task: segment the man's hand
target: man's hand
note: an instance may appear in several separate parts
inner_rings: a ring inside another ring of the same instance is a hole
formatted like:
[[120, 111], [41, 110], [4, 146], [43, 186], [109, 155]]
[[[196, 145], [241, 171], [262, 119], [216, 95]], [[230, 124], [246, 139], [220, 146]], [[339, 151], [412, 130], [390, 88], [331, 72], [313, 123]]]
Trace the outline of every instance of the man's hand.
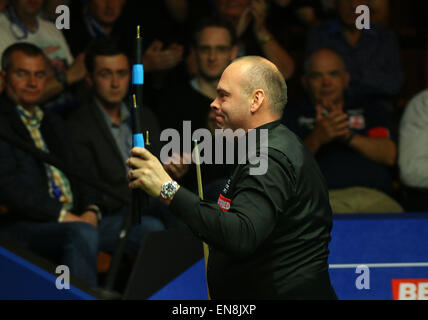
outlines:
[[130, 181], [129, 186], [132, 189], [142, 188], [147, 194], [153, 197], [160, 197], [161, 187], [163, 183], [174, 180], [167, 173], [158, 159], [146, 149], [136, 147], [131, 150], [131, 157], [127, 160], [126, 164], [130, 169], [127, 176]]
[[183, 53], [184, 51], [183, 46], [175, 43], [171, 44], [168, 48], [163, 50], [163, 44], [161, 41], [155, 40], [149, 47], [146, 51], [143, 57], [143, 62], [144, 66], [147, 71], [157, 71], [170, 69], [176, 66], [182, 59]]
[[92, 225], [96, 228], [98, 227], [98, 218], [96, 214], [92, 211], [85, 211], [81, 216], [81, 217], [83, 221], [88, 223]]
[[252, 14], [251, 8], [249, 5], [243, 12], [241, 15], [241, 16], [236, 27], [236, 37], [239, 38], [244, 34], [248, 27], [253, 17]]
[[323, 107], [317, 106], [317, 114], [314, 127], [313, 134], [317, 139], [319, 144], [322, 145], [326, 144], [337, 138], [341, 137], [344, 138], [350, 135], [348, 116], [343, 111], [339, 110], [334, 110], [325, 115], [322, 114]]
[[68, 211], [64, 217], [63, 223], [64, 222], [80, 222], [87, 223], [97, 228], [98, 224], [98, 222], [97, 217], [95, 213], [91, 211], [86, 211], [88, 212], [85, 212], [80, 216], [74, 214]]
[[267, 33], [266, 23], [267, 9], [267, 5], [266, 0], [252, 0], [251, 3], [250, 7], [251, 13], [254, 19], [254, 31], [258, 39], [262, 36]]
[[73, 63], [66, 72], [67, 80], [69, 85], [71, 85], [84, 79], [86, 72], [86, 68], [84, 63], [85, 57], [84, 53], [80, 53], [76, 58]]
[[326, 109], [323, 105], [316, 105], [316, 117], [313, 131], [304, 141], [304, 143], [313, 154], [316, 154], [321, 147], [335, 139], [338, 139], [346, 141], [350, 135], [348, 116], [339, 108], [335, 108], [331, 105]]
[[175, 179], [179, 179], [185, 175], [188, 171], [190, 167], [190, 165], [188, 164], [184, 164], [184, 159], [185, 157], [188, 161], [190, 157], [191, 159], [191, 155], [187, 154], [184, 155], [184, 157], [174, 153], [171, 158], [171, 163], [165, 164], [163, 164], [163, 168], [167, 171], [168, 174], [172, 175]]

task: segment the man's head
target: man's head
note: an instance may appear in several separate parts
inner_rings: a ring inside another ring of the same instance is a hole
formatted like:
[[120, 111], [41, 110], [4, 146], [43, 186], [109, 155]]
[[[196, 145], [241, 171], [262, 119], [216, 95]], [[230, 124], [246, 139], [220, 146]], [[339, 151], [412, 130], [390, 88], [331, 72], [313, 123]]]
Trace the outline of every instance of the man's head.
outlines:
[[33, 44], [25, 43], [17, 43], [8, 47], [4, 52], [2, 56], [1, 67], [2, 67], [1, 76], [4, 80], [5, 84], [5, 92], [10, 99], [16, 103], [21, 105], [25, 108], [30, 108], [38, 104], [44, 92], [46, 86], [48, 65], [47, 59], [42, 50]]
[[245, 130], [255, 128], [265, 123], [280, 119], [284, 108], [287, 102], [287, 87], [284, 79], [282, 75], [274, 64], [265, 58], [254, 56], [246, 56], [238, 59], [228, 66], [222, 75], [217, 88], [217, 97], [210, 106], [216, 111], [217, 125], [224, 129], [228, 128], [235, 130], [241, 128]]
[[357, 17], [358, 19], [358, 15], [356, 12], [356, 8], [360, 5], [369, 5], [369, 1], [367, 0], [336, 0], [336, 3], [337, 11], [343, 24], [348, 27], [354, 29], [355, 27]]
[[218, 80], [224, 70], [231, 61], [237, 57], [237, 50], [235, 33], [233, 28], [225, 22], [211, 19], [205, 19], [199, 23], [195, 29], [193, 36], [193, 46], [198, 67], [198, 75], [209, 81]]
[[323, 104], [324, 101], [333, 102], [334, 104], [338, 104], [344, 101], [345, 91], [349, 84], [350, 76], [345, 67], [343, 60], [339, 54], [331, 49], [323, 48], [315, 51], [308, 57], [305, 63], [305, 74], [303, 79], [303, 83], [314, 104]]
[[86, 81], [92, 87], [97, 98], [106, 106], [111, 106], [119, 104], [124, 98], [128, 92], [130, 79], [130, 61], [126, 54], [118, 45], [114, 40], [104, 39], [95, 39], [87, 48], [85, 56], [85, 64], [87, 71]]
[[104, 26], [113, 26], [120, 16], [122, 12], [123, 7], [127, 0], [88, 0], [88, 8], [89, 12], [94, 19], [99, 23]]
[[44, 2], [44, 0], [11, 0], [11, 3], [14, 8], [15, 12], [20, 16], [22, 15], [26, 17], [35, 17], [41, 12]]

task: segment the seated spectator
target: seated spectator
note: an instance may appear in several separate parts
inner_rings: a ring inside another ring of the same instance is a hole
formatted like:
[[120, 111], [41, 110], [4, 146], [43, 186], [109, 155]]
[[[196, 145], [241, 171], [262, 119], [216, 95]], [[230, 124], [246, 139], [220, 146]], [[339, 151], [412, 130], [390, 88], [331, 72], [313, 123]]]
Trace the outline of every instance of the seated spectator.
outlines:
[[337, 0], [337, 9], [340, 18], [323, 23], [309, 34], [306, 46], [307, 56], [316, 49], [328, 47], [335, 50], [343, 57], [345, 65], [351, 76], [351, 81], [348, 89], [350, 96], [371, 95], [383, 98], [387, 101], [396, 96], [399, 92], [403, 82], [403, 75], [398, 40], [390, 29], [372, 22], [369, 29], [358, 30], [356, 26], [356, 20], [358, 16], [355, 12], [358, 5], [369, 5], [368, 0]]
[[[97, 286], [97, 256], [99, 250], [113, 251], [119, 230], [111, 227], [114, 221], [101, 219], [101, 202], [94, 191], [52, 165], [44, 164], [37, 157], [18, 148], [0, 141], [0, 204], [8, 211], [0, 216], [0, 233], [5, 236], [22, 244], [37, 253], [69, 267], [71, 273], [93, 286]], [[51, 112], [38, 107], [47, 81], [47, 70], [46, 57], [41, 49], [29, 43], [16, 43], [3, 52], [1, 76], [5, 82], [4, 92], [0, 99], [0, 127], [2, 132], [22, 141], [26, 145], [35, 147], [53, 156], [69, 166], [78, 164], [73, 156], [64, 126], [61, 120]], [[136, 253], [145, 232], [164, 229], [160, 220], [149, 217], [131, 231], [128, 252]]]
[[48, 57], [50, 62], [48, 72], [48, 78], [45, 89], [41, 98], [40, 103], [45, 103], [50, 102], [50, 107], [56, 107], [61, 108], [67, 105], [75, 103], [74, 99], [66, 89], [82, 80], [85, 74], [85, 70], [83, 62], [83, 55], [79, 56], [74, 60], [63, 35], [55, 26], [54, 24], [39, 17], [43, 7], [44, 0], [37, 0], [33, 1], [25, 0], [11, 0], [9, 4], [4, 11], [0, 13], [0, 55], [10, 45], [17, 42], [24, 41], [34, 44], [42, 49]]
[[319, 49], [308, 58], [305, 65], [304, 85], [311, 100], [295, 105], [291, 104], [286, 108], [283, 120], [286, 125], [304, 140], [305, 144], [314, 155], [326, 179], [330, 192], [330, 198], [333, 212], [346, 213], [402, 212], [400, 205], [388, 195], [391, 191], [392, 181], [389, 168], [395, 164], [396, 158], [396, 145], [391, 138], [391, 121], [386, 117], [381, 105], [372, 97], [355, 99], [345, 95], [345, 90], [350, 81], [350, 76], [346, 69], [342, 58], [335, 52], [329, 49]]
[[424, 90], [410, 101], [404, 112], [401, 122], [399, 133], [399, 166], [401, 175], [401, 179], [407, 188], [405, 189], [406, 198], [404, 199], [406, 210], [411, 211], [428, 211], [428, 115], [428, 90]]
[[[7, 47], [16, 42], [25, 41], [34, 44], [42, 49], [48, 57], [50, 62], [50, 67], [46, 87], [41, 98], [40, 102], [46, 102], [64, 92], [67, 88], [83, 79], [85, 73], [83, 59], [83, 55], [79, 56], [74, 60], [64, 37], [54, 24], [43, 19], [38, 16], [42, 9], [44, 1], [40, 0], [31, 1], [27, 0], [10, 0], [10, 4], [0, 14], [0, 56]], [[63, 96], [58, 103], [59, 104], [71, 99], [70, 97]]]
[[[84, 6], [80, 15], [74, 15], [73, 27], [63, 32], [74, 54], [82, 53], [92, 39], [104, 38], [115, 39], [134, 63], [134, 48], [137, 25], [140, 25], [144, 45], [143, 62], [146, 81], [144, 88], [145, 101], [149, 101], [149, 106], [153, 106], [158, 90], [164, 86], [169, 85], [170, 79], [167, 73], [175, 68], [182, 60], [183, 46], [175, 42], [167, 43], [159, 39], [158, 32], [166, 32], [164, 25], [160, 24], [153, 27], [147, 21], [146, 16], [155, 19], [159, 17], [156, 13], [156, 7], [160, 4], [152, 2], [117, 0], [88, 0]], [[85, 87], [79, 93], [79, 99], [84, 100], [88, 99]]]
[[68, 30], [63, 31], [66, 39], [74, 56], [83, 52], [91, 40], [98, 38], [110, 38], [119, 41], [120, 45], [128, 55], [131, 55], [133, 48], [133, 40], [135, 37], [135, 28], [131, 30], [123, 30], [123, 25], [119, 22], [126, 0], [88, 0], [81, 13], [73, 15], [71, 23], [72, 27]]
[[[129, 100], [127, 95], [131, 76], [130, 61], [124, 50], [118, 46], [117, 42], [111, 39], [98, 39], [91, 42], [86, 51], [85, 62], [87, 71], [86, 80], [92, 91], [91, 97], [67, 119], [67, 131], [71, 138], [77, 158], [81, 161], [86, 170], [86, 175], [103, 182], [120, 195], [131, 202], [132, 196], [126, 177], [127, 173], [126, 161], [132, 148], [132, 125]], [[140, 122], [145, 134], [149, 131], [149, 142], [146, 147], [154, 154], [159, 156], [161, 147], [158, 120], [149, 108], [143, 107], [140, 116]], [[103, 194], [103, 206], [106, 211], [104, 221], [111, 218], [120, 221], [116, 218], [130, 212], [131, 208]], [[163, 216], [159, 214], [161, 202], [153, 200], [148, 207], [140, 214], [158, 216], [168, 226], [174, 226], [175, 219], [163, 211]], [[169, 164], [167, 168], [179, 173], [181, 166]]]
[[[183, 131], [183, 121], [191, 121], [191, 131], [201, 128], [208, 128], [213, 135], [216, 128], [215, 111], [210, 108], [211, 103], [217, 95], [217, 86], [222, 73], [232, 60], [237, 57], [237, 47], [233, 28], [227, 23], [217, 19], [208, 18], [202, 20], [197, 24], [193, 33], [191, 49], [196, 59], [198, 72], [194, 78], [187, 83], [165, 90], [160, 99], [159, 116], [163, 115], [162, 128], [172, 128], [178, 130], [181, 135]], [[203, 180], [204, 184], [209, 184], [214, 181], [228, 176], [227, 166], [207, 165], [202, 165]], [[192, 190], [196, 190], [196, 180], [194, 167], [180, 182]], [[218, 194], [212, 196], [217, 200]]]
[[286, 80], [292, 77], [294, 70], [294, 61], [287, 51], [274, 35], [273, 30], [269, 30], [267, 25], [268, 19], [268, 0], [244, 0], [238, 1], [218, 0], [214, 0], [214, 4], [218, 17], [224, 19], [230, 23], [235, 29], [238, 42], [238, 56], [251, 55], [260, 55], [272, 61], [278, 68]]

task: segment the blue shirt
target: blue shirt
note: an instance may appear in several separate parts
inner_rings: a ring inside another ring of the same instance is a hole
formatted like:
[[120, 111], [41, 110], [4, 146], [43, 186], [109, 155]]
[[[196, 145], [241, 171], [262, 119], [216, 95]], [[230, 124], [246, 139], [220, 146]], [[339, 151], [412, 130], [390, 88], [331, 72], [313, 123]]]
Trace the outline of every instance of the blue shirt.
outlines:
[[341, 55], [345, 62], [346, 67], [351, 76], [351, 82], [349, 88], [349, 94], [353, 96], [365, 95], [392, 96], [398, 94], [403, 82], [403, 76], [399, 46], [398, 41], [394, 33], [389, 29], [379, 25], [371, 24], [371, 29], [366, 29], [362, 30], [361, 36], [356, 45], [356, 47], [352, 47], [348, 42], [342, 30], [341, 22], [338, 20], [332, 20], [322, 24], [311, 32], [308, 37], [306, 45], [306, 53], [307, 55], [317, 49], [324, 48], [329, 48], [335, 50]]
[[[316, 154], [315, 157], [322, 172], [326, 180], [329, 189], [338, 189], [358, 186], [378, 189], [386, 193], [391, 193], [391, 189], [392, 179], [388, 167], [374, 162], [368, 159], [347, 145], [342, 142], [334, 141], [321, 147]], [[348, 99], [344, 111], [349, 117], [350, 125], [350, 129], [354, 132], [361, 135], [372, 137], [391, 137], [392, 121], [388, 116], [383, 107], [377, 103], [360, 100], [354, 100]], [[284, 111], [283, 122], [286, 126], [303, 140], [312, 132], [315, 124], [316, 110], [314, 105], [306, 100], [301, 102], [287, 105]]]
[[131, 116], [129, 111], [124, 103], [121, 104], [120, 117], [120, 123], [116, 124], [110, 117], [101, 105], [100, 102], [96, 100], [97, 105], [100, 109], [111, 133], [122, 156], [124, 165], [126, 161], [129, 157], [130, 151], [132, 148], [132, 127]]

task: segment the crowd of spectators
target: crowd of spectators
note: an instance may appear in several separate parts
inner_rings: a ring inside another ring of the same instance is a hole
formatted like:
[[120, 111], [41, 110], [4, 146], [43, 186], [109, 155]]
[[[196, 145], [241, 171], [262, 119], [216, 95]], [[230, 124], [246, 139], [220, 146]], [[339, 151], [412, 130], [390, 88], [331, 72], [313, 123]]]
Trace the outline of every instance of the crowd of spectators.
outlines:
[[[3, 131], [16, 135], [24, 141], [75, 165], [89, 177], [101, 181], [130, 201], [131, 196], [127, 187], [125, 162], [131, 143], [129, 86], [134, 55], [134, 41], [137, 25], [141, 26], [144, 45], [143, 61], [145, 76], [142, 124], [150, 133], [151, 152], [160, 155], [160, 129], [173, 128], [181, 133], [183, 121], [191, 121], [193, 130], [204, 127], [214, 132], [216, 119], [209, 106], [217, 94], [216, 89], [221, 73], [234, 58], [247, 55], [260, 55], [274, 62], [288, 83], [289, 101], [282, 120], [305, 144], [314, 155], [327, 181], [333, 213], [428, 211], [428, 91], [428, 62], [426, 13], [428, 6], [424, 1], [368, 0], [175, 0], [149, 1], [115, 0], [0, 0], [0, 54], [3, 58], [0, 76], [0, 119]], [[92, 190], [80, 199], [84, 189], [59, 169], [33, 158], [25, 157], [21, 150], [0, 139], [0, 233], [22, 242], [41, 254], [45, 254], [47, 236], [64, 235], [46, 255], [58, 258], [73, 234], [80, 236], [62, 257], [66, 264], [84, 264], [91, 272], [74, 269], [75, 273], [93, 285], [98, 285], [94, 274], [95, 256], [98, 250], [111, 252], [123, 215], [129, 208], [106, 195]], [[134, 242], [142, 239], [142, 233], [172, 227], [183, 227], [155, 200], [143, 215], [149, 217], [135, 233]], [[207, 196], [213, 201], [228, 175], [228, 166], [203, 166]], [[184, 164], [185, 154], [175, 154], [182, 164], [164, 166], [175, 179], [196, 192], [195, 167]], [[55, 24], [58, 4], [70, 7], [70, 29], [58, 30]], [[356, 7], [366, 4], [370, 9], [370, 29], [356, 28]], [[80, 222], [81, 228], [63, 229], [66, 221]], [[100, 229], [98, 235], [88, 232], [87, 225]], [[106, 216], [99, 221], [95, 215], [101, 212]], [[76, 256], [76, 251], [83, 250], [86, 256]], [[33, 239], [43, 233], [39, 243]]]

